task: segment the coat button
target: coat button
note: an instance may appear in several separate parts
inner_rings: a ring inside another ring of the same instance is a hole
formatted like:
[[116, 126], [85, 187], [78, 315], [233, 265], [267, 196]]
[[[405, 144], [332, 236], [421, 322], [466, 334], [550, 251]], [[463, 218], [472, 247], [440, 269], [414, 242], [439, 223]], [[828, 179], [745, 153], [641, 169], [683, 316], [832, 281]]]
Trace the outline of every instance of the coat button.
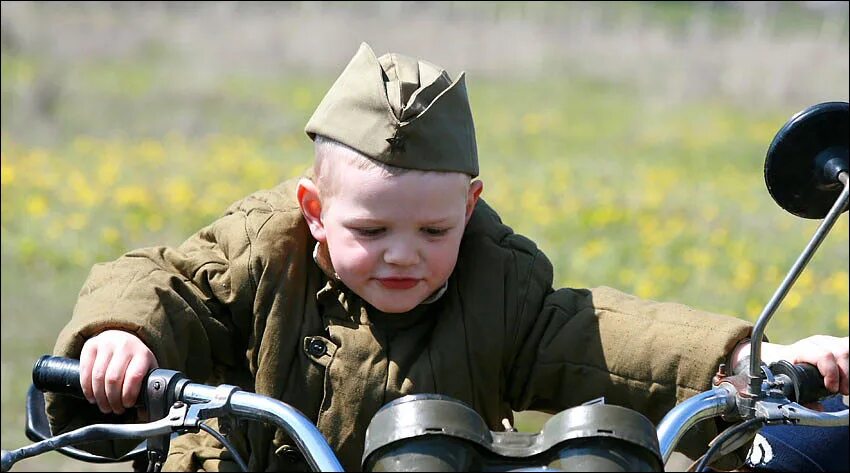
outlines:
[[327, 348], [326, 343], [319, 339], [312, 339], [308, 345], [308, 353], [313, 356], [320, 357], [327, 353]]

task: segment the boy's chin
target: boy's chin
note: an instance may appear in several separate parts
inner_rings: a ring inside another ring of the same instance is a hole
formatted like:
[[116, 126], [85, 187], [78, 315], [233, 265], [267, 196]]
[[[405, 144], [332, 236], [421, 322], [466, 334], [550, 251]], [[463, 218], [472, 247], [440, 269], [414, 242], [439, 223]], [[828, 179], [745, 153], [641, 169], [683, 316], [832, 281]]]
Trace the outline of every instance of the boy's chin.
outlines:
[[419, 305], [422, 301], [401, 301], [397, 300], [391, 301], [387, 301], [386, 298], [380, 298], [380, 300], [369, 300], [372, 298], [364, 298], [368, 303], [380, 311], [385, 313], [394, 314], [400, 314], [408, 312], [412, 310]]
[[414, 309], [418, 304], [403, 306], [391, 305], [393, 306], [381, 306], [372, 304], [374, 307], [382, 312], [390, 314], [402, 314], [410, 311]]

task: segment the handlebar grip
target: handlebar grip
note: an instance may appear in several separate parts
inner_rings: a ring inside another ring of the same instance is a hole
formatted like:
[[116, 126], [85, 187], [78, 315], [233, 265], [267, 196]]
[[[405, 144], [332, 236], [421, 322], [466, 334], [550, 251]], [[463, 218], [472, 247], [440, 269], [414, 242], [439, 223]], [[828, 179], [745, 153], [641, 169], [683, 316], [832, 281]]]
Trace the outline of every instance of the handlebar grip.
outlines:
[[793, 393], [790, 392], [786, 395], [793, 401], [802, 404], [818, 401], [826, 397], [833, 395], [824, 385], [824, 379], [821, 375], [817, 367], [808, 363], [791, 364], [791, 363], [783, 360], [771, 364], [769, 368], [776, 375], [783, 374], [787, 376], [791, 379], [793, 387]]
[[72, 359], [48, 355], [44, 355], [37, 360], [33, 368], [32, 375], [33, 385], [42, 392], [50, 392], [64, 394], [84, 399], [85, 398], [80, 383], [80, 371], [79, 360]]

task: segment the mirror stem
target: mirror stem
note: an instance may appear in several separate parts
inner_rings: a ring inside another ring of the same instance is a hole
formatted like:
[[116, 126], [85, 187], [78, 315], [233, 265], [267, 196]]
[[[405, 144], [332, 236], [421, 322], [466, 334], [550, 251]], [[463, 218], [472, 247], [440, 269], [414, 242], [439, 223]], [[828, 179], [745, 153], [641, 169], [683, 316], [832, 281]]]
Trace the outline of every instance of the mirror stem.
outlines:
[[848, 182], [848, 176], [847, 172], [841, 172], [837, 177], [844, 187], [840, 195], [816, 231], [811, 240], [796, 261], [774, 294], [761, 313], [754, 327], [751, 340], [749, 374], [749, 394], [754, 397], [758, 397], [761, 391], [762, 380], [760, 350], [765, 327], [780, 304], [817, 249], [841, 214], [848, 207], [848, 196], [850, 192]]

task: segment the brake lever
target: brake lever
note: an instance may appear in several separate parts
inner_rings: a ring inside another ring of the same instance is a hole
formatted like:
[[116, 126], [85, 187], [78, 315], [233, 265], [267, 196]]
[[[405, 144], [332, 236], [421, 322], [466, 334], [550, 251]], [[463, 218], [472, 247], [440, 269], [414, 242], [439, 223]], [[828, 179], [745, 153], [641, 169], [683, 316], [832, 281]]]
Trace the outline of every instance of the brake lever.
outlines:
[[756, 417], [762, 419], [769, 424], [782, 424], [808, 426], [833, 427], [850, 425], [850, 410], [846, 409], [838, 412], [818, 412], [805, 407], [795, 402], [791, 402], [782, 399], [767, 398], [756, 402], [755, 411]]
[[162, 435], [168, 435], [173, 432], [185, 429], [187, 419], [188, 407], [185, 403], [175, 403], [170, 409], [168, 415], [161, 419], [149, 423], [129, 424], [96, 424], [84, 427], [19, 448], [2, 454], [2, 472], [6, 472], [18, 461], [67, 446], [93, 442], [101, 440], [136, 439], [147, 438]]

